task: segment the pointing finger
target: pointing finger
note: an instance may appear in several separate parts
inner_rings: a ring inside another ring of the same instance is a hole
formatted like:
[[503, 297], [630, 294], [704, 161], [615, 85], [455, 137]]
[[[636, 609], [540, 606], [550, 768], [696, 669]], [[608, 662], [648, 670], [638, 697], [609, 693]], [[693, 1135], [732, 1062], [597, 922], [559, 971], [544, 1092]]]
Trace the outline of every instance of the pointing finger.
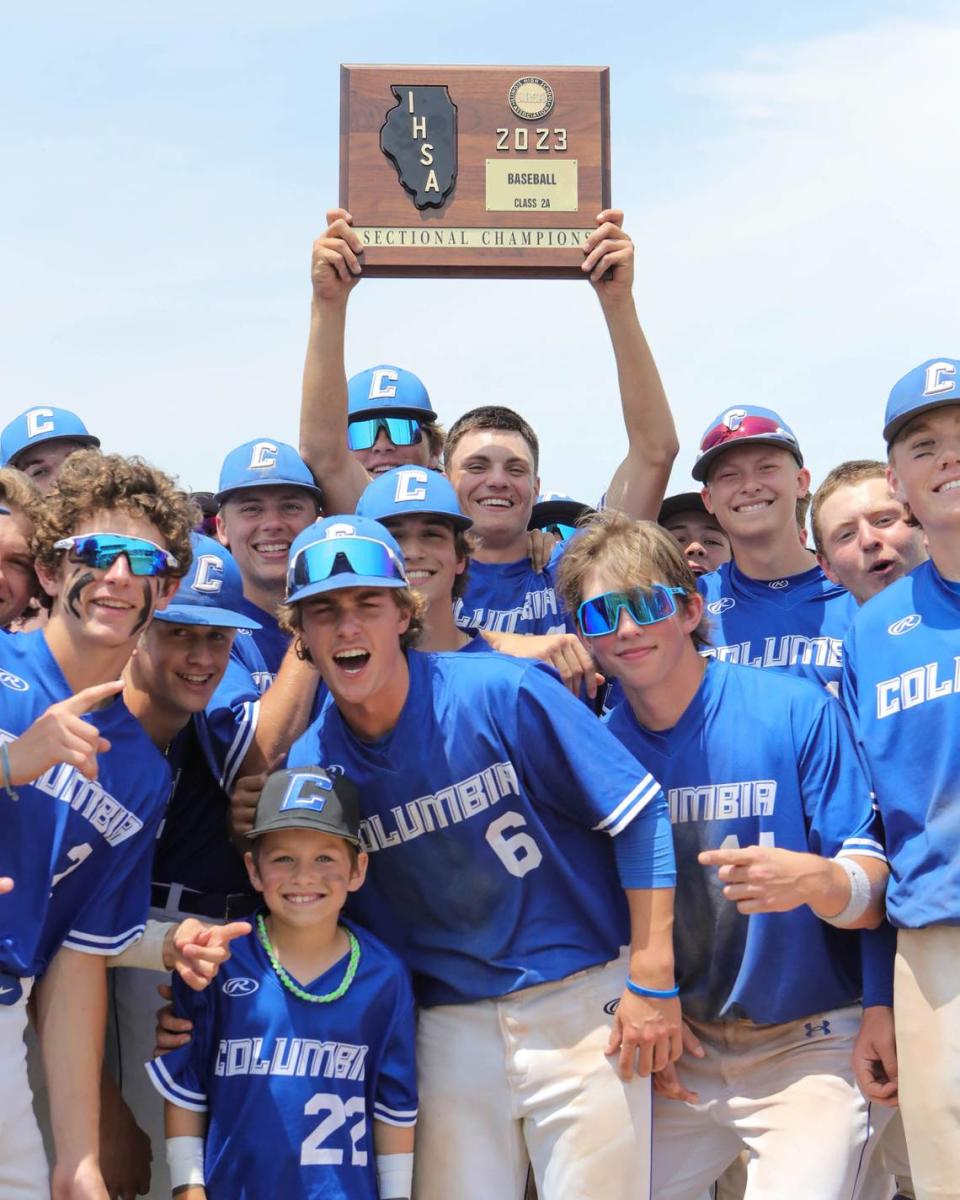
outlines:
[[66, 700], [60, 702], [60, 706], [64, 711], [77, 715], [81, 715], [89, 712], [105, 700], [119, 693], [124, 688], [124, 681], [120, 679], [110, 681], [85, 688]]

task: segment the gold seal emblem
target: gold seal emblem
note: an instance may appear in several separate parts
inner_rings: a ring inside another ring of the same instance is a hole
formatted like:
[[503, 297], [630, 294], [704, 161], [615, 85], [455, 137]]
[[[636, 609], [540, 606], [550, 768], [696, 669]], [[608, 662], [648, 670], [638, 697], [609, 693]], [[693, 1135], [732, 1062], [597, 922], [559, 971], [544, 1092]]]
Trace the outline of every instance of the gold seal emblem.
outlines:
[[508, 94], [508, 101], [512, 110], [517, 117], [526, 120], [538, 120], [549, 114], [554, 107], [555, 97], [551, 85], [541, 78], [532, 76], [519, 79], [511, 87]]

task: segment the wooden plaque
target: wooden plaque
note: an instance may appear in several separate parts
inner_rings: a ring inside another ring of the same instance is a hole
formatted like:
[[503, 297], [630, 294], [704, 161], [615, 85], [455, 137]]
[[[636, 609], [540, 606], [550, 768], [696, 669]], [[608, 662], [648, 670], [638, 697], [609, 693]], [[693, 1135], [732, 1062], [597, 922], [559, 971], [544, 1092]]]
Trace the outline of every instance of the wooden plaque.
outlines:
[[609, 116], [609, 70], [604, 67], [478, 67], [341, 65], [340, 205], [350, 211], [364, 244], [364, 273], [373, 276], [582, 277], [583, 245], [600, 211], [610, 206]]

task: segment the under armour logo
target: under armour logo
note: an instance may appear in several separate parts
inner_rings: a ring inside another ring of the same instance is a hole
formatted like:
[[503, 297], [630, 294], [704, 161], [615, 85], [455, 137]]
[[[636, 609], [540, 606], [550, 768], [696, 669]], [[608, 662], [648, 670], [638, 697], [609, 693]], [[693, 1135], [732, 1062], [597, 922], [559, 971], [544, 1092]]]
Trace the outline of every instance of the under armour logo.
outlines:
[[825, 1019], [818, 1023], [806, 1022], [804, 1026], [806, 1038], [812, 1038], [815, 1034], [820, 1033], [825, 1036], [830, 1034], [831, 1030], [829, 1020]]

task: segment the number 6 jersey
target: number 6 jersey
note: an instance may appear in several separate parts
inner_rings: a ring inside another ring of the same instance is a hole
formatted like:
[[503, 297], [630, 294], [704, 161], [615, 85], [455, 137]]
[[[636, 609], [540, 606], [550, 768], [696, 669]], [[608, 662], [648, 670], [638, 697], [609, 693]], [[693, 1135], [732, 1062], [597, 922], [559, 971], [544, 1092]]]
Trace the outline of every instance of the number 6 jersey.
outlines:
[[418, 1000], [425, 1005], [459, 1003], [500, 996], [615, 959], [629, 937], [626, 905], [611, 842], [629, 828], [640, 858], [638, 887], [673, 887], [674, 866], [663, 796], [656, 781], [542, 665], [498, 655], [427, 654], [410, 651], [410, 688], [396, 727], [376, 743], [357, 739], [329, 698], [316, 721], [290, 750], [289, 767], [318, 763], [353, 780], [360, 794], [362, 848], [371, 854], [366, 883], [349, 901], [350, 911], [392, 947], [412, 970]]
[[[260, 1200], [268, 1196], [309, 1200], [373, 1200], [377, 1199], [373, 1121], [404, 1127], [416, 1124], [417, 1102], [414, 1056], [415, 1024], [413, 998], [407, 973], [396, 957], [364, 930], [351, 926], [360, 943], [360, 960], [352, 984], [339, 999], [324, 1003], [309, 1002], [288, 991], [277, 977], [255, 932], [232, 943], [230, 958], [207, 989], [195, 993], [174, 976], [175, 1011], [194, 1022], [191, 1043], [145, 1064], [152, 1082], [167, 1100], [180, 1108], [207, 1113], [205, 1175], [208, 1200]], [[302, 990], [318, 995], [329, 993], [343, 980], [345, 956]]]

